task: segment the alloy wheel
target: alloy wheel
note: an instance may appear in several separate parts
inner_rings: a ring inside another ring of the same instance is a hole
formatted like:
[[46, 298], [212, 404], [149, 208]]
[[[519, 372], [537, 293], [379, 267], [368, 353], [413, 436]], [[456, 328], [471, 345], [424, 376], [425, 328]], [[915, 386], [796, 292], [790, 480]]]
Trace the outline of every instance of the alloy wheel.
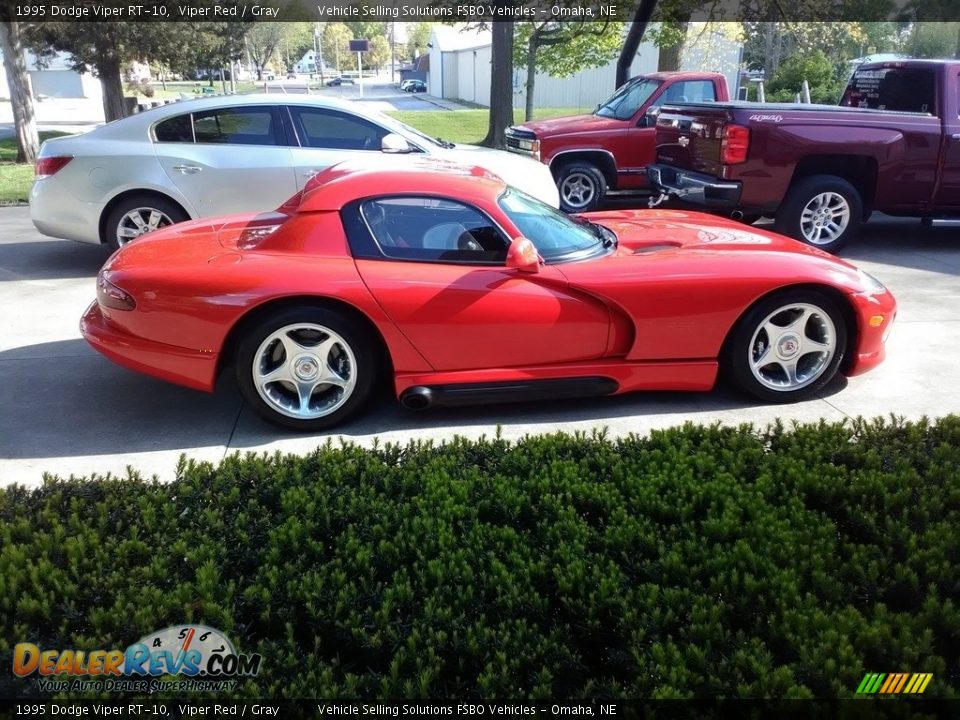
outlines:
[[801, 232], [805, 240], [812, 245], [827, 245], [835, 241], [843, 234], [850, 222], [851, 214], [850, 206], [846, 199], [839, 193], [828, 191], [816, 195], [802, 208], [800, 220]]
[[560, 186], [560, 192], [563, 199], [568, 206], [574, 208], [588, 207], [597, 194], [597, 189], [593, 178], [585, 172], [574, 171], [565, 176]]
[[753, 334], [749, 347], [748, 364], [753, 375], [764, 387], [777, 391], [793, 391], [815, 382], [829, 366], [837, 350], [837, 332], [831, 317], [823, 308], [807, 303], [795, 303], [780, 307], [769, 314], [757, 327]]
[[174, 224], [172, 219], [165, 213], [155, 208], [147, 207], [137, 207], [124, 214], [117, 226], [116, 234], [118, 245], [122, 246], [135, 239], [149, 232]]

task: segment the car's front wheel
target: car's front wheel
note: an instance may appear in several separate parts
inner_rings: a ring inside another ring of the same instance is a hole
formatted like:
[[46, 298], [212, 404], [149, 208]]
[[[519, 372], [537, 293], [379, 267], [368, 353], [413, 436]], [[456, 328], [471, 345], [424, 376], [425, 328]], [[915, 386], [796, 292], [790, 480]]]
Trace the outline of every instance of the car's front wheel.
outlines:
[[847, 327], [842, 313], [833, 299], [817, 291], [798, 290], [778, 293], [762, 301], [748, 312], [737, 325], [727, 344], [724, 362], [725, 369], [737, 385], [746, 392], [767, 402], [792, 402], [812, 396], [834, 377], [843, 358], [847, 340]]
[[587, 212], [596, 209], [602, 201], [606, 193], [607, 187], [603, 173], [594, 164], [583, 161], [573, 161], [560, 168], [557, 174], [557, 184], [559, 192], [561, 209], [567, 212], [574, 213]]
[[332, 309], [304, 307], [285, 309], [261, 320], [248, 329], [238, 347], [235, 361], [238, 383], [246, 401], [264, 418], [275, 424], [302, 431], [320, 430], [338, 424], [363, 406], [372, 392], [377, 369], [376, 350], [368, 332], [344, 313]]
[[106, 239], [111, 248], [115, 250], [147, 233], [170, 225], [188, 220], [189, 217], [181, 207], [172, 201], [161, 196], [150, 194], [141, 194], [126, 198], [117, 204], [112, 210], [106, 221], [105, 231]]

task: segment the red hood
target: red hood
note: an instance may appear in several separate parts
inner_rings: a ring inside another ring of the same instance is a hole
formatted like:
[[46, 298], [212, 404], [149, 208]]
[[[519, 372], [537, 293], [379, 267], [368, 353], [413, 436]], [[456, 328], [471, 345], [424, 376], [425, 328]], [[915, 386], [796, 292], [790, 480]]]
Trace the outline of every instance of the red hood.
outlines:
[[533, 131], [540, 138], [558, 135], [598, 131], [622, 128], [626, 121], [590, 114], [569, 116], [525, 123], [517, 127]]
[[632, 252], [645, 248], [673, 247], [688, 250], [746, 250], [750, 249], [811, 255], [830, 260], [848, 268], [852, 266], [827, 253], [787, 237], [746, 225], [733, 220], [702, 213], [677, 210], [621, 210], [589, 213], [583, 216], [607, 227], [617, 234], [621, 248]]

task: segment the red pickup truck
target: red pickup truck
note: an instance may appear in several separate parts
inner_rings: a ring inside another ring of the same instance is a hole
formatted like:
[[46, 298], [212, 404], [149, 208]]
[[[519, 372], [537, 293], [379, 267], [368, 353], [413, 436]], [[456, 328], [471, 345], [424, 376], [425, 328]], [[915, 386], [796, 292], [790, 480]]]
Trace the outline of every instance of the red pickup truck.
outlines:
[[889, 215], [929, 218], [960, 216], [960, 61], [901, 60], [860, 65], [853, 74], [838, 106], [790, 104], [719, 103], [664, 107], [657, 120], [657, 162], [648, 169], [652, 185], [664, 194], [737, 217], [774, 216], [777, 231], [833, 253], [849, 241], [874, 209]]
[[727, 101], [729, 97], [725, 76], [712, 72], [659, 72], [635, 77], [623, 85], [591, 114], [531, 122], [508, 128], [506, 132], [507, 149], [542, 161], [551, 168], [560, 192], [561, 207], [567, 212], [582, 212], [595, 209], [608, 191], [635, 191], [648, 189], [646, 166], [655, 159], [655, 118], [647, 112], [666, 103]]

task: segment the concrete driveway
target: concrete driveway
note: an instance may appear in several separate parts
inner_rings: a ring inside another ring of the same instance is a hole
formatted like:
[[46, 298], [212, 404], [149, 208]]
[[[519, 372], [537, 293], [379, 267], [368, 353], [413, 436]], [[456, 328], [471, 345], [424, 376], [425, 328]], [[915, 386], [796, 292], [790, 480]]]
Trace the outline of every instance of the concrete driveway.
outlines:
[[612, 398], [412, 413], [388, 398], [380, 399], [370, 411], [331, 434], [299, 435], [265, 424], [241, 403], [233, 377], [223, 377], [212, 396], [176, 387], [120, 368], [92, 351], [79, 336], [77, 320], [95, 294], [94, 276], [109, 253], [105, 248], [43, 238], [32, 228], [27, 208], [0, 208], [0, 482], [38, 485], [44, 472], [57, 474], [124, 473], [127, 466], [168, 481], [174, 476], [178, 455], [216, 462], [228, 453], [252, 451], [307, 452], [329, 439], [347, 439], [369, 446], [374, 437], [393, 442], [495, 434], [499, 425], [504, 436], [517, 439], [525, 434], [605, 428], [617, 435], [671, 426], [687, 421], [766, 424], [778, 418], [805, 421], [896, 414], [914, 418], [960, 411], [960, 392], [955, 363], [960, 354], [960, 231], [955, 224], [922, 228], [918, 222], [882, 218], [869, 224], [861, 240], [843, 254], [888, 284], [900, 300], [900, 313], [889, 342], [887, 362], [870, 374], [849, 380], [838, 379], [817, 399], [791, 406], [765, 406], [754, 402], [723, 386], [710, 393], [651, 393]]

